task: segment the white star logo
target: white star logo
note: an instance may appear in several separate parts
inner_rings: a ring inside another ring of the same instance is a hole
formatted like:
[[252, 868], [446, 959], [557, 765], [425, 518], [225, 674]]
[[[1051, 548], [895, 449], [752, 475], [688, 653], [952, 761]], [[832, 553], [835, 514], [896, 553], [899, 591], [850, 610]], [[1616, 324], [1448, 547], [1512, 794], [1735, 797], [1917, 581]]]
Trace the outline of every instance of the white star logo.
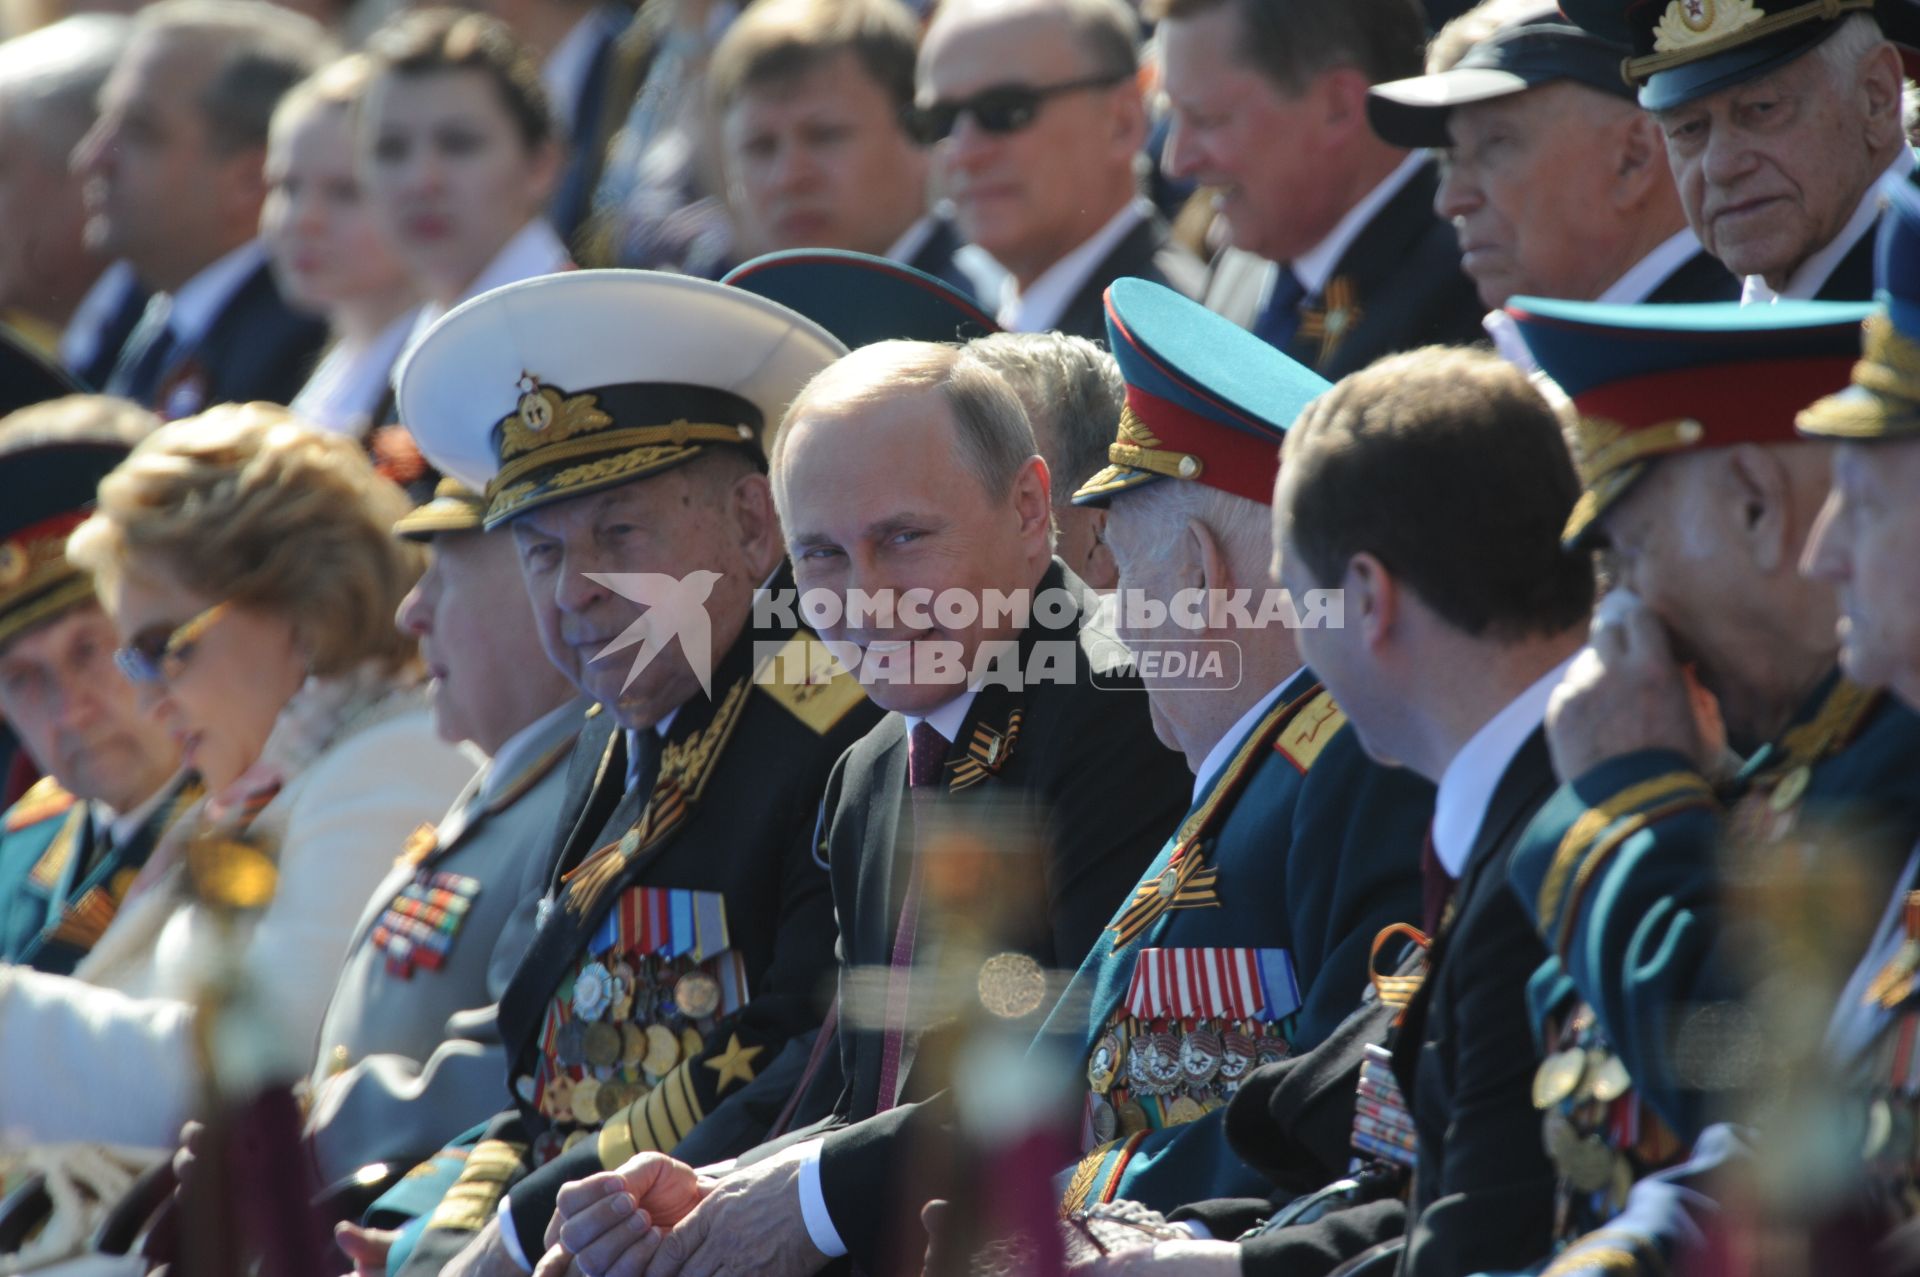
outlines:
[[587, 578], [644, 607], [639, 617], [591, 659], [598, 660], [632, 646], [640, 645], [621, 690], [628, 688], [661, 650], [678, 636], [683, 651], [704, 692], [711, 698], [711, 629], [705, 603], [722, 574], [701, 569], [681, 578], [658, 573], [584, 573]]

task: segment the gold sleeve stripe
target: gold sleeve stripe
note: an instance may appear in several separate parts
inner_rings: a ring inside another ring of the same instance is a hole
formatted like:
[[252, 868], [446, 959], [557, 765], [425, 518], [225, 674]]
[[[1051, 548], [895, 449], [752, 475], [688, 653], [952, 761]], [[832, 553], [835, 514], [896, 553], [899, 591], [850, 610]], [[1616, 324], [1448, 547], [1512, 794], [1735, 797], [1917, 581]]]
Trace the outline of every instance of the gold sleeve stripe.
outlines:
[[1712, 801], [1712, 791], [1703, 778], [1692, 772], [1670, 772], [1627, 787], [1601, 804], [1582, 813], [1565, 835], [1548, 870], [1536, 903], [1537, 918], [1543, 923], [1553, 918], [1561, 903], [1570, 877], [1593, 841], [1615, 820], [1629, 812], [1658, 803], [1676, 794], [1687, 793]]

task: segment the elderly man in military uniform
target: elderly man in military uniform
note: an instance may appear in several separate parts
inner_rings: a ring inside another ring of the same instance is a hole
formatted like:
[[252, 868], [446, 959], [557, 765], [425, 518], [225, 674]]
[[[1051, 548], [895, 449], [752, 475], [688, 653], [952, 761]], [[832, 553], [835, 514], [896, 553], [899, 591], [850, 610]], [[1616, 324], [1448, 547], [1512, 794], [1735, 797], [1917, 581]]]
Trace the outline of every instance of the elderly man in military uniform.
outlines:
[[[996, 374], [954, 346], [885, 341], [858, 350], [815, 379], [790, 409], [772, 460], [781, 517], [798, 584], [846, 601], [856, 589], [903, 601], [896, 614], [823, 627], [825, 637], [846, 644], [872, 696], [892, 713], [840, 761], [824, 801], [822, 835], [841, 926], [842, 995], [875, 985], [859, 969], [873, 969], [884, 996], [883, 1015], [848, 1005], [839, 1038], [845, 1089], [834, 1119], [714, 1181], [677, 1162], [645, 1157], [570, 1189], [557, 1239], [591, 1268], [658, 1246], [655, 1270], [808, 1272], [846, 1253], [871, 1270], [922, 1249], [914, 1219], [924, 1198], [908, 1189], [901, 1168], [952, 1149], [943, 1054], [910, 1017], [938, 993], [926, 951], [941, 884], [931, 853], [939, 820], [1003, 803], [1036, 816], [1044, 833], [1034, 889], [997, 904], [1014, 946], [1043, 967], [1077, 963], [1092, 949], [1186, 805], [1191, 782], [1179, 758], [1154, 739], [1139, 681], [1118, 667], [1125, 653], [1083, 627], [1089, 601], [1051, 554], [1049, 477], [1016, 396]], [[1029, 599], [1028, 611], [943, 609], [942, 599], [994, 597]], [[699, 1202], [665, 1237], [626, 1227], [626, 1219], [667, 1221]], [[904, 604], [908, 590], [927, 590], [933, 602], [923, 627]]]
[[1783, 298], [1866, 301], [1872, 293], [1873, 235], [1884, 180], [1902, 180], [1915, 167], [1903, 127], [1901, 58], [1877, 23], [1874, 0], [1650, 0], [1622, 5], [1619, 0], [1565, 0], [1564, 10], [1578, 24], [1632, 48], [1622, 68], [1665, 135], [1668, 158], [1691, 226], [1706, 249], [1743, 280], [1743, 301], [1765, 303]]
[[[72, 397], [22, 409], [0, 421], [0, 467], [8, 497], [0, 516], [0, 711], [44, 777], [5, 814], [0, 834], [0, 960], [68, 974], [112, 921], [122, 897], [190, 788], [178, 770], [178, 750], [166, 731], [142, 709], [135, 689], [112, 665], [117, 635], [93, 596], [91, 583], [65, 560], [66, 536], [87, 516], [98, 483], [156, 422], [134, 406], [106, 398]], [[49, 396], [63, 393], [64, 383], [10, 347], [6, 375]]]
[[[1846, 822], [1848, 857], [1881, 884], [1920, 829], [1920, 716], [1840, 674], [1832, 589], [1795, 571], [1828, 490], [1832, 446], [1795, 437], [1795, 408], [1845, 384], [1865, 307], [1828, 303], [1656, 308], [1637, 313], [1522, 297], [1509, 306], [1541, 367], [1572, 395], [1585, 494], [1565, 529], [1569, 546], [1604, 545], [1616, 570], [1617, 591], [1600, 607], [1589, 643], [1556, 695], [1548, 727], [1561, 788], [1516, 849], [1509, 875], [1551, 955], [1534, 984], [1546, 1053], [1533, 1094], [1561, 1173], [1558, 1245], [1614, 1219], [1636, 1178], [1675, 1161], [1709, 1118], [1701, 1074], [1684, 1063], [1693, 1008], [1742, 995], [1745, 982], [1718, 956], [1727, 926], [1719, 856], [1763, 857], [1771, 844]], [[1614, 1245], [1625, 1225], [1614, 1222], [1585, 1245]], [[1726, 744], [1746, 757], [1744, 764], [1724, 762]]]
[[331, 1184], [377, 1161], [399, 1162], [403, 1170], [435, 1152], [447, 1136], [495, 1113], [506, 1065], [492, 1009], [528, 946], [566, 778], [563, 763], [582, 727], [588, 703], [545, 657], [520, 580], [517, 550], [510, 533], [482, 531], [486, 500], [453, 480], [443, 480], [435, 497], [396, 524], [395, 534], [430, 545], [431, 565], [401, 605], [396, 622], [420, 641], [438, 733], [447, 741], [469, 741], [490, 759], [436, 827], [421, 827], [368, 903], [322, 1024], [319, 1056], [312, 1076], [306, 1137], [323, 1184]]
[[[796, 391], [843, 350], [831, 336], [790, 311], [735, 289], [679, 277], [608, 271], [550, 276], [500, 289], [444, 317], [400, 371], [399, 405], [431, 462], [489, 497], [485, 526], [510, 529], [546, 655], [604, 710], [589, 721], [569, 765], [558, 849], [542, 891], [536, 935], [498, 1003], [514, 1107], [496, 1117], [471, 1152], [435, 1160], [459, 1173], [408, 1250], [382, 1255], [389, 1272], [430, 1273], [464, 1249], [461, 1266], [509, 1268], [540, 1249], [554, 1190], [574, 1173], [562, 1150], [591, 1170], [641, 1149], [670, 1149], [819, 1018], [821, 986], [832, 970], [834, 930], [828, 876], [812, 855], [811, 828], [830, 765], [877, 717], [852, 678], [806, 660], [811, 649], [792, 621], [754, 608], [756, 590], [786, 579], [761, 440]], [[418, 1198], [424, 1175], [395, 1190], [401, 1205]]]
[[[1620, 76], [1620, 62], [1631, 50], [1573, 25], [1543, 0], [1484, 0], [1437, 37], [1428, 53], [1428, 75], [1376, 85], [1368, 93], [1367, 114], [1374, 131], [1397, 146], [1433, 148], [1443, 155], [1435, 208], [1454, 225], [1465, 269], [1491, 312], [1482, 320], [1503, 355], [1518, 362], [1527, 356], [1502, 308], [1514, 293], [1625, 304], [1735, 300], [1739, 282], [1701, 244], [1686, 221], [1658, 128]], [[1435, 65], [1460, 35], [1497, 22], [1448, 66]]]
[[[1288, 618], [1262, 608], [1272, 557], [1269, 505], [1286, 428], [1327, 382], [1229, 321], [1146, 281], [1122, 280], [1107, 291], [1109, 342], [1127, 382], [1126, 400], [1109, 465], [1078, 489], [1076, 503], [1108, 507], [1107, 538], [1119, 570], [1121, 636], [1138, 653], [1232, 648], [1236, 669], [1212, 681], [1163, 671], [1145, 678], [1157, 732], [1184, 755], [1194, 775], [1192, 808], [1085, 960], [1049, 1025], [1085, 1065], [1083, 1141], [1089, 1152], [1070, 1180], [1067, 1210], [1118, 1197], [1165, 1209], [1201, 1197], [1246, 1196], [1265, 1184], [1225, 1143], [1224, 1105], [1255, 1066], [1317, 1045], [1359, 1002], [1376, 933], [1419, 916], [1418, 850], [1431, 817], [1432, 785], [1409, 772], [1369, 761], [1331, 696], [1301, 661]], [[1217, 624], [1143, 624], [1136, 618], [1154, 601], [1171, 607], [1186, 588], [1220, 601], [1245, 596], [1248, 621], [1224, 613]], [[1261, 971], [1259, 1006], [1244, 1002], [1232, 981], [1194, 981], [1172, 1005], [1158, 998], [1160, 983], [1183, 967], [1229, 971], [1244, 961]], [[1180, 1061], [1182, 1075], [1170, 1086], [1143, 1066], [1150, 1051]], [[1167, 893], [1161, 884], [1203, 880], [1204, 889]]]
[[[1802, 562], [1803, 571], [1838, 588], [1840, 661], [1847, 677], [1865, 686], [1883, 687], [1910, 709], [1920, 710], [1920, 599], [1911, 570], [1920, 546], [1920, 381], [1914, 377], [1920, 350], [1920, 192], [1904, 185], [1894, 190], [1881, 228], [1876, 272], [1883, 304], [1868, 322], [1864, 357], [1855, 367], [1849, 389], [1812, 405], [1797, 418], [1802, 434], [1833, 441], [1833, 486]], [[1835, 1070], [1865, 1107], [1862, 1170], [1872, 1225], [1896, 1229], [1891, 1240], [1901, 1263], [1910, 1267], [1920, 1246], [1910, 1185], [1920, 1164], [1920, 1152], [1891, 1138], [1894, 1130], [1911, 1130], [1920, 1108], [1920, 1088], [1903, 1053], [1920, 1030], [1920, 856], [1917, 846], [1904, 865], [1872, 940], [1838, 1001], [1826, 1042]]]

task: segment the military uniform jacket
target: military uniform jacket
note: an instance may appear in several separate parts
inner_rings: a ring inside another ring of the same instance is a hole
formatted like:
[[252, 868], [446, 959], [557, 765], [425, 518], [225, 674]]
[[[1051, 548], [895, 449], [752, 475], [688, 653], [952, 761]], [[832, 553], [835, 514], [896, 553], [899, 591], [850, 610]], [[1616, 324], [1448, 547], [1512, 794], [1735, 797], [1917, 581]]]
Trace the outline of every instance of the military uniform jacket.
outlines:
[[[1265, 1192], [1265, 1180], [1227, 1146], [1226, 1103], [1259, 1065], [1316, 1047], [1360, 1003], [1373, 938], [1391, 923], [1417, 921], [1421, 910], [1417, 851], [1432, 814], [1433, 787], [1415, 774], [1369, 761], [1332, 697], [1302, 669], [1249, 731], [1083, 963], [1047, 1028], [1071, 1039], [1088, 1072], [1083, 1143], [1094, 1148], [1072, 1176], [1065, 1209], [1125, 1198], [1165, 1211], [1184, 1202]], [[1195, 899], [1144, 919], [1192, 855], [1201, 860], [1186, 888]], [[1180, 1008], [1165, 981], [1180, 968], [1205, 974], [1188, 985], [1196, 1004]], [[1237, 973], [1257, 970], [1265, 1007], [1244, 1017], [1244, 980]], [[1171, 1081], [1152, 1077], [1157, 1063]]]
[[[1020, 946], [1046, 967], [1078, 966], [1187, 807], [1192, 779], [1183, 758], [1162, 746], [1153, 735], [1145, 693], [1135, 675], [1115, 669], [1119, 647], [1075, 618], [1059, 629], [1030, 628], [1020, 637], [1021, 668], [1038, 640], [1064, 642], [1074, 661], [1071, 681], [1043, 681], [1017, 691], [991, 684], [978, 690], [947, 763], [948, 791], [939, 801], [1013, 801], [1039, 814], [1048, 837], [1044, 892], [1012, 929], [1027, 938]], [[892, 714], [843, 758], [827, 790], [825, 834], [840, 930], [842, 985], [853, 968], [889, 967], [912, 864], [907, 778], [908, 742], [904, 719]], [[944, 1102], [906, 1103], [875, 1118], [885, 1038], [880, 1031], [847, 1028], [838, 1034], [845, 1085], [838, 1116], [855, 1124], [827, 1134], [821, 1152], [821, 1184], [827, 1208], [856, 1261], [875, 1272], [874, 1257], [886, 1252], [882, 1229], [892, 1222], [902, 1137], [935, 1148], [951, 1111]], [[934, 1096], [946, 1083], [903, 1054], [901, 1096], [906, 1102]], [[1056, 559], [1037, 588], [1085, 590]]]
[[1724, 951], [1717, 855], [1725, 838], [1751, 844], [1781, 836], [1805, 821], [1843, 820], [1870, 873], [1891, 884], [1897, 859], [1920, 832], [1920, 718], [1891, 699], [1848, 683], [1835, 671], [1827, 676], [1777, 740], [1758, 750], [1731, 785], [1718, 790], [1682, 756], [1654, 749], [1611, 759], [1559, 790], [1527, 831], [1511, 865], [1512, 883], [1553, 957], [1536, 979], [1532, 1000], [1544, 1013], [1576, 995], [1590, 1005], [1638, 1091], [1684, 1142], [1691, 1143], [1706, 1121], [1702, 1094], [1681, 1083], [1665, 1031], [1670, 1009], [1740, 996], [1746, 984]]
[[591, 720], [575, 749], [554, 880], [532, 944], [499, 1002], [499, 1026], [509, 1061], [513, 1108], [496, 1116], [432, 1216], [413, 1255], [395, 1272], [433, 1273], [489, 1220], [509, 1185], [513, 1225], [525, 1254], [538, 1255], [559, 1187], [647, 1150], [670, 1151], [718, 1103], [776, 1056], [788, 1038], [816, 1025], [833, 962], [834, 913], [827, 875], [812, 854], [818, 800], [833, 762], [879, 715], [849, 673], [835, 673], [825, 649], [810, 634], [778, 625], [746, 629], [712, 672], [712, 694], [682, 704], [636, 790], [626, 790], [627, 736], [603, 714]]
[[549, 877], [545, 850], [551, 846], [567, 771], [562, 764], [579, 733], [587, 706], [575, 699], [530, 724], [512, 775], [477, 775], [437, 827], [421, 826], [363, 912], [321, 1028], [306, 1135], [322, 1184], [330, 1184], [375, 1161], [414, 1163], [432, 1154], [448, 1136], [496, 1113], [506, 1064], [493, 1024], [493, 1008], [531, 939], [535, 904]]
[[[1303, 299], [1301, 322], [1285, 353], [1333, 382], [1383, 356], [1429, 344], [1475, 344], [1485, 340], [1480, 321], [1484, 311], [1472, 282], [1463, 274], [1453, 227], [1432, 212], [1438, 178], [1428, 163], [1382, 207], [1346, 248], [1321, 294]], [[1275, 264], [1231, 248], [1217, 257], [1204, 299], [1207, 307], [1251, 330], [1256, 329]]]
[[112, 920], [129, 885], [154, 850], [160, 835], [201, 791], [183, 775], [169, 783], [126, 844], [103, 848], [104, 835], [86, 803], [79, 802], [49, 777], [38, 782], [6, 814], [0, 828], [0, 960], [55, 974], [70, 974]]

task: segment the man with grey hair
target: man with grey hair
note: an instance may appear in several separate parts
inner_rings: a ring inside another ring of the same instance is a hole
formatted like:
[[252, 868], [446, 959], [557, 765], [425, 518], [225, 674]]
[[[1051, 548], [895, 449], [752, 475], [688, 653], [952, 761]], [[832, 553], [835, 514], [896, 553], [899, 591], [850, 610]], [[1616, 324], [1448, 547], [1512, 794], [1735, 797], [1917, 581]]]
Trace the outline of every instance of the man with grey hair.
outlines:
[[1106, 464], [1108, 443], [1123, 406], [1124, 383], [1113, 357], [1085, 338], [1057, 333], [997, 333], [971, 342], [969, 351], [1004, 378], [1024, 407], [1040, 454], [1045, 459], [1053, 481], [1052, 505], [1056, 536], [1054, 552], [1091, 590], [1106, 590], [1116, 585], [1115, 560], [1102, 535], [1107, 516], [1104, 510], [1075, 505], [1070, 498], [1078, 485]]
[[[1579, 25], [1632, 46], [1622, 69], [1665, 134], [1667, 154], [1689, 222], [1705, 248], [1743, 280], [1743, 302], [1764, 303], [1780, 299], [1866, 300], [1872, 296], [1873, 227], [1880, 213], [1879, 184], [1904, 179], [1915, 167], [1903, 133], [1901, 59], [1872, 16], [1870, 0], [1760, 0], [1742, 5], [1648, 4], [1623, 8], [1613, 0], [1566, 0], [1563, 9]], [[1749, 28], [1763, 21], [1768, 30], [1758, 39]]]
[[[657, 1274], [740, 1272], [799, 1277], [844, 1254], [868, 1272], [899, 1271], [901, 1257], [920, 1254], [919, 1209], [939, 1185], [907, 1185], [903, 1167], [957, 1161], [943, 1066], [952, 1046], [941, 1033], [909, 1029], [911, 1010], [931, 1017], [942, 986], [928, 957], [954, 943], [952, 886], [929, 830], [994, 808], [1030, 815], [1043, 838], [1034, 883], [973, 905], [996, 920], [966, 919], [1045, 967], [1078, 966], [1185, 807], [1189, 780], [1181, 759], [1155, 740], [1139, 678], [1121, 669], [1118, 645], [1085, 628], [1085, 593], [1050, 553], [1050, 476], [1013, 391], [977, 357], [955, 346], [893, 341], [862, 347], [818, 375], [790, 406], [771, 459], [774, 494], [798, 587], [848, 601], [856, 589], [901, 603], [894, 613], [821, 626], [888, 716], [842, 757], [829, 782], [816, 841], [831, 875], [840, 935], [842, 1010], [838, 1059], [846, 1084], [837, 1113], [793, 1144], [756, 1151], [718, 1181], [655, 1153], [563, 1189], [547, 1263]], [[862, 970], [882, 973], [884, 1014], [861, 1004]], [[1027, 617], [986, 614], [992, 593], [1033, 602]], [[636, 1206], [671, 1232], [627, 1228]], [[906, 590], [932, 596], [914, 617]], [[970, 679], [986, 663], [999, 674]], [[663, 1198], [684, 1191], [674, 1212]]]
[[153, 297], [108, 376], [105, 389], [177, 418], [219, 402], [261, 400], [285, 404], [303, 384], [326, 333], [324, 322], [291, 311], [279, 293], [257, 234], [265, 187], [263, 164], [268, 122], [281, 95], [326, 59], [331, 44], [316, 22], [277, 6], [231, 0], [161, 0], [135, 17], [133, 38], [102, 88], [100, 117], [74, 150], [73, 165], [84, 180], [87, 245], [105, 256], [125, 258]]
[[1523, 345], [1501, 307], [1512, 294], [1620, 303], [1730, 301], [1739, 296], [1735, 278], [1702, 248], [1685, 220], [1656, 122], [1638, 107], [1618, 68], [1629, 49], [1566, 22], [1549, 0], [1484, 0], [1437, 35], [1428, 54], [1428, 75], [1373, 86], [1366, 107], [1376, 134], [1396, 146], [1432, 148], [1442, 154], [1435, 208], [1453, 224], [1466, 270], [1491, 312], [1483, 321], [1504, 356], [1530, 367]]
[[129, 267], [109, 264], [84, 244], [81, 182], [68, 167], [72, 149], [95, 123], [97, 94], [127, 42], [129, 21], [117, 15], [91, 14], [72, 17], [0, 44], [0, 224], [8, 229], [0, 244], [0, 311], [8, 324], [95, 385], [137, 319], [144, 298]]
[[942, 5], [922, 44], [909, 131], [933, 150], [935, 175], [953, 204], [960, 233], [1006, 272], [1000, 296], [984, 295], [1002, 327], [1019, 333], [1053, 330], [1095, 339], [1105, 337], [1100, 296], [1115, 278], [1138, 275], [1195, 296], [1204, 283], [1199, 260], [1170, 241], [1168, 227], [1140, 192], [1136, 163], [1148, 130], [1138, 83], [1138, 20], [1124, 0], [954, 0]]

